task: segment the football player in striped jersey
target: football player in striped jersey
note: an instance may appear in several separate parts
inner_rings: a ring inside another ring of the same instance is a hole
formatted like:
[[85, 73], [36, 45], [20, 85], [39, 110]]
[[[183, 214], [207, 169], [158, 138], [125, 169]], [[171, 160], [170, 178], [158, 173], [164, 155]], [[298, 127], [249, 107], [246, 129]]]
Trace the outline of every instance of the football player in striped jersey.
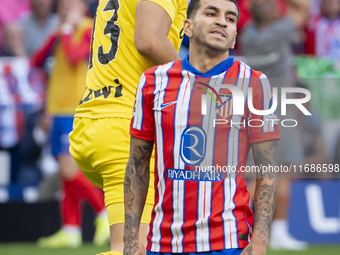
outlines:
[[[184, 31], [190, 39], [189, 54], [183, 59], [146, 70], [142, 76], [137, 90], [134, 111], [130, 129], [131, 140], [130, 147], [130, 156], [126, 169], [124, 189], [125, 193], [125, 216], [124, 255], [146, 254], [138, 238], [139, 224], [147, 193], [150, 173], [149, 168], [152, 149], [155, 144], [155, 200], [146, 250], [148, 255], [156, 255], [172, 253], [199, 253], [212, 251], [216, 254], [265, 254], [268, 243], [269, 230], [274, 210], [277, 185], [276, 173], [258, 171], [257, 176], [255, 202], [255, 214], [249, 207], [249, 195], [243, 175], [243, 171], [250, 148], [252, 147], [255, 162], [259, 169], [263, 166], [275, 166], [277, 159], [277, 147], [279, 136], [279, 129], [275, 119], [275, 113], [263, 116], [252, 111], [242, 98], [252, 97], [253, 108], [260, 110], [271, 110], [273, 92], [266, 76], [229, 56], [229, 50], [234, 47], [237, 33], [236, 25], [239, 18], [239, 11], [235, 0], [192, 0], [188, 8], [187, 19], [184, 24]], [[244, 106], [243, 114], [234, 114], [235, 105]], [[271, 118], [270, 124], [264, 121]]]

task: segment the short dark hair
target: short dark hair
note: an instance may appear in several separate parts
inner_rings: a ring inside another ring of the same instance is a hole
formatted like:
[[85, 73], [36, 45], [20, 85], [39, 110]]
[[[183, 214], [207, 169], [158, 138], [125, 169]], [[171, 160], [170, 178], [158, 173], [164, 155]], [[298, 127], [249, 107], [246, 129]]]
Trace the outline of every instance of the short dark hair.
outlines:
[[[191, 0], [190, 4], [188, 5], [187, 14], [187, 19], [189, 19], [194, 15], [195, 15], [199, 7], [199, 4], [200, 0]], [[240, 13], [239, 8], [237, 4], [236, 0], [227, 0], [235, 4], [237, 8], [238, 12], [237, 21], [238, 21], [240, 17]]]

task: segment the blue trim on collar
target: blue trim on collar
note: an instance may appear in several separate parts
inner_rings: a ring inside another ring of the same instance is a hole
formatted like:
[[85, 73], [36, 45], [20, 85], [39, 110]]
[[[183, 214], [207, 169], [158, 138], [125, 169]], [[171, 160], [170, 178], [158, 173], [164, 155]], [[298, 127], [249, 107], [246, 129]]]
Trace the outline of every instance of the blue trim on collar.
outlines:
[[203, 78], [210, 77], [216, 75], [218, 75], [228, 70], [234, 63], [234, 58], [233, 58], [229, 56], [228, 58], [217, 65], [215, 66], [207, 72], [203, 74], [192, 66], [189, 62], [189, 52], [182, 61], [182, 65], [183, 69], [189, 71], [197, 76], [199, 76]]

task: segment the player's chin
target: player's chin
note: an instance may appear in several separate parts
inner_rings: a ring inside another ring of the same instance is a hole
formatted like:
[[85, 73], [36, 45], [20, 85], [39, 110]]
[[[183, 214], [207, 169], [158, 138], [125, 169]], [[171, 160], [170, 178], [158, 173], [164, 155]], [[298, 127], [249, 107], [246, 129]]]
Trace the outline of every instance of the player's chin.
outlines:
[[222, 52], [226, 51], [230, 49], [227, 44], [218, 42], [210, 42], [208, 46], [211, 50], [213, 50], [217, 51]]

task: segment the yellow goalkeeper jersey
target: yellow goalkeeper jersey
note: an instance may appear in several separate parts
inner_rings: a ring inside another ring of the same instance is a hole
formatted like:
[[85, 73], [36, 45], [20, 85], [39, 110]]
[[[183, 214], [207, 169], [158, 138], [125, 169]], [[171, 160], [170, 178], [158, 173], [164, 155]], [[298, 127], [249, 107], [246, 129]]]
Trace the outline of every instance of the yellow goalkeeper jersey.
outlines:
[[[54, 53], [55, 63], [49, 82], [47, 105], [47, 109], [50, 114], [57, 116], [73, 116], [78, 105], [79, 99], [82, 97], [85, 86], [85, 79], [88, 65], [87, 58], [74, 65], [69, 63], [66, 52], [61, 43], [59, 43]], [[93, 24], [93, 20], [89, 18], [85, 18], [81, 23], [72, 36], [72, 43], [81, 43], [85, 34], [90, 32]]]
[[[87, 73], [85, 92], [76, 110], [76, 117], [100, 118], [113, 117], [131, 118], [133, 109], [136, 89], [138, 85], [140, 77], [144, 71], [152, 66], [151, 63], [144, 59], [138, 52], [134, 43], [135, 15], [136, 5], [140, 0], [100, 0], [98, 6], [92, 38], [91, 53], [89, 63], [89, 69]], [[183, 33], [183, 23], [186, 17], [186, 13], [188, 0], [146, 0], [155, 3], [161, 6], [168, 14], [172, 20], [172, 25], [168, 37], [178, 52], [180, 46]]]

